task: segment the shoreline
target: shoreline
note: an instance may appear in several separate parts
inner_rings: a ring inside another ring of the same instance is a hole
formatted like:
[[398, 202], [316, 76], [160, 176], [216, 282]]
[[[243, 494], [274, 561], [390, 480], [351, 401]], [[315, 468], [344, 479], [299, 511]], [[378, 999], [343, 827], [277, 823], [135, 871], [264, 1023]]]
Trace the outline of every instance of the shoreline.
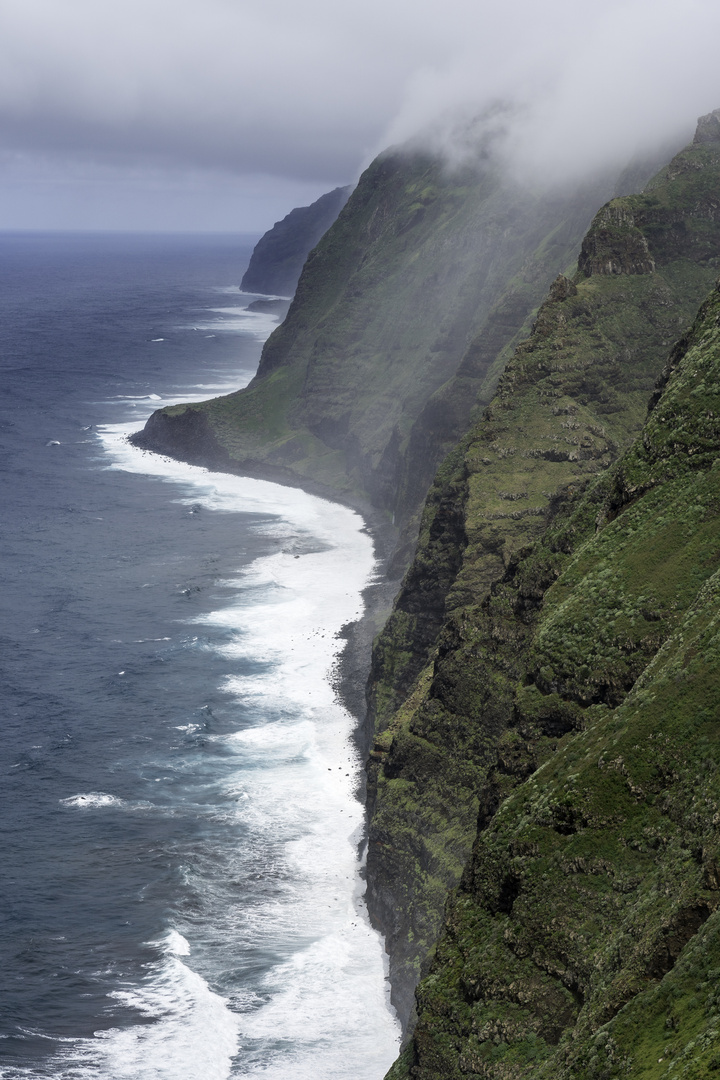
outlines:
[[[375, 561], [373, 577], [361, 592], [363, 613], [360, 618], [344, 624], [335, 636], [345, 640], [327, 677], [330, 687], [353, 721], [351, 740], [362, 762], [354, 797], [362, 806], [363, 818], [362, 832], [357, 847], [360, 860], [359, 876], [361, 881], [367, 882], [367, 871], [363, 854], [368, 844], [369, 824], [367, 798], [367, 764], [372, 747], [374, 732], [369, 725], [367, 690], [373, 641], [385, 624], [403, 578], [387, 576], [397, 547], [399, 532], [381, 511], [357, 497], [344, 498], [324, 485], [312, 482], [301, 483], [296, 475], [291, 484], [285, 471], [257, 463], [257, 467], [251, 471], [232, 463], [232, 459], [216, 445], [211, 454], [196, 453], [185, 456], [169, 452], [164, 448], [153, 448], [150, 440], [141, 440], [142, 430], [127, 438], [135, 448], [180, 462], [235, 476], [264, 480], [307, 493], [333, 503], [349, 507], [361, 516], [364, 532], [372, 539]], [[389, 957], [384, 935], [381, 929], [373, 924], [365, 901], [368, 923], [381, 938], [385, 957]]]
[[[250, 476], [243, 468], [229, 468], [195, 458], [191, 461], [180, 455], [138, 444], [137, 433], [126, 430], [118, 438], [138, 464], [133, 471], [152, 472], [157, 469], [168, 474], [185, 465], [233, 479], [266, 482], [288, 491], [287, 508], [292, 513], [293, 491], [328, 504], [327, 512], [320, 510], [320, 524], [325, 518], [325, 528], [332, 547], [334, 537], [342, 549], [342, 532], [335, 524], [333, 514], [339, 515], [338, 522], [344, 520], [344, 509], [351, 510], [352, 530], [358, 537], [364, 536], [369, 565], [364, 574], [365, 585], [361, 586], [362, 576], [353, 572], [353, 563], [340, 570], [340, 580], [353, 581], [353, 594], [363, 605], [352, 604], [350, 614], [361, 609], [361, 615], [344, 623], [337, 619], [332, 634], [334, 648], [322, 673], [318, 667], [315, 685], [324, 690], [346, 714], [345, 746], [357, 760], [357, 772], [349, 783], [348, 793], [356, 808], [354, 834], [348, 837], [355, 860], [354, 883], [355, 911], [378, 944], [384, 969], [383, 1009], [398, 1039], [402, 1036], [390, 995], [388, 979], [388, 956], [383, 932], [370, 920], [365, 894], [367, 877], [365, 862], [368, 834], [366, 765], [373, 734], [367, 726], [366, 687], [370, 669], [372, 643], [390, 610], [399, 582], [386, 576], [398, 532], [388, 523], [385, 515], [364, 503], [340, 498], [323, 486], [281, 483], [276, 476]], [[334, 815], [339, 828], [345, 819]]]
[[[355, 510], [364, 521], [364, 530], [372, 538], [377, 566], [374, 579], [362, 590], [363, 614], [361, 618], [343, 626], [339, 634], [346, 642], [339, 654], [330, 681], [342, 704], [356, 721], [354, 741], [365, 765], [372, 743], [372, 732], [367, 730], [366, 686], [370, 671], [372, 643], [387, 619], [403, 576], [389, 577], [388, 573], [400, 538], [400, 531], [389, 521], [384, 513], [360, 497], [342, 493], [319, 482], [303, 478], [285, 468], [255, 461], [237, 462], [204, 430], [189, 448], [183, 447], [177, 431], [172, 439], [154, 439], [146, 429], [157, 412], [152, 414], [143, 428], [128, 436], [128, 441], [136, 448], [184, 463], [231, 475], [263, 480], [287, 487], [301, 490], [308, 494]], [[361, 800], [365, 802], [364, 781]]]

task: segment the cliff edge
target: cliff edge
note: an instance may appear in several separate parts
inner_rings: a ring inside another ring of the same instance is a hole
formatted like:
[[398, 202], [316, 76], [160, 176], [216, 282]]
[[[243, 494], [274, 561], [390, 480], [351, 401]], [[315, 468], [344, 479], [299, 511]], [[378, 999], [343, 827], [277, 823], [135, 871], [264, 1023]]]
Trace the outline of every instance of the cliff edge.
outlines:
[[419, 1080], [522, 1077], [585, 1080], [620, 1077], [713, 1077], [720, 1066], [720, 1000], [717, 977], [720, 960], [720, 620], [720, 412], [720, 291], [716, 288], [672, 354], [646, 423], [628, 451], [581, 495], [569, 496], [540, 540], [516, 558], [490, 592], [475, 627], [486, 644], [488, 675], [510, 707], [479, 793], [479, 827], [472, 855], [446, 910], [443, 932], [427, 977], [418, 989], [418, 1022], [411, 1045], [389, 1075]]

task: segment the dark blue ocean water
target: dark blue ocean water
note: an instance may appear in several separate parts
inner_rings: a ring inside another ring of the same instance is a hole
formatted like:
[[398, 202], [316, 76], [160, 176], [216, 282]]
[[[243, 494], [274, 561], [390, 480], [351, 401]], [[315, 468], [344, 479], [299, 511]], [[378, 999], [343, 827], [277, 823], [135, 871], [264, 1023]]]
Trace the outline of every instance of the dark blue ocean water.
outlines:
[[363, 815], [352, 794], [358, 766], [350, 740], [352, 721], [336, 701], [326, 677], [338, 649], [337, 630], [360, 611], [360, 591], [373, 567], [371, 544], [353, 512], [277, 485], [211, 474], [132, 449], [123, 439], [161, 402], [209, 396], [248, 382], [273, 320], [242, 311], [252, 298], [237, 292], [253, 239], [241, 237], [0, 235], [0, 575], [2, 922], [0, 929], [0, 1077], [172, 1078], [381, 1076], [395, 1052], [396, 1030], [386, 1004], [381, 944], [364, 921], [356, 853]]

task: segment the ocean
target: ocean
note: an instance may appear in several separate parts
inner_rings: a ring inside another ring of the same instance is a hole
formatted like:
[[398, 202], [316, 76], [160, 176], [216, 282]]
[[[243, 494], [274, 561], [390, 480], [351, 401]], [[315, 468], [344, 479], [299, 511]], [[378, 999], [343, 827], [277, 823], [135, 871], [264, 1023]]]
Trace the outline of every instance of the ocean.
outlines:
[[362, 765], [353, 741], [354, 720], [337, 699], [332, 679], [345, 625], [362, 614], [362, 591], [376, 572], [372, 541], [355, 511], [276, 484], [206, 471], [136, 449], [126, 440], [158, 405], [226, 393], [249, 382], [275, 318], [245, 311], [252, 297], [237, 290], [255, 238], [239, 236], [151, 236], [0, 233], [0, 510], [0, 704], [2, 708], [0, 999], [0, 1076], [8, 1080], [223, 1080], [228, 1077], [261, 1077], [265, 1080], [380, 1080], [398, 1052], [398, 1026], [389, 1004], [383, 943], [367, 922], [362, 896], [363, 808], [357, 797]]

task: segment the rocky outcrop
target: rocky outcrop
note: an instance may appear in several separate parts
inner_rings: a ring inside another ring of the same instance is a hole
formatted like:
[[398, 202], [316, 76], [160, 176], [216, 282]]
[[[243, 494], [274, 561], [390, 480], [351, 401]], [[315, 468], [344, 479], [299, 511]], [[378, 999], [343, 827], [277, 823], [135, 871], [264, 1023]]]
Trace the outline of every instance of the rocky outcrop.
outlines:
[[655, 263], [650, 253], [646, 236], [636, 224], [634, 216], [623, 203], [619, 202], [603, 208], [595, 220], [593, 229], [583, 241], [577, 270], [588, 277], [594, 274], [646, 274], [655, 271]]
[[698, 119], [698, 123], [693, 141], [695, 145], [706, 145], [715, 146], [716, 150], [720, 142], [720, 109], [717, 109], [712, 112]]
[[266, 294], [290, 297], [294, 294], [302, 269], [308, 255], [336, 219], [352, 190], [351, 186], [337, 188], [325, 194], [309, 206], [296, 208], [264, 234], [254, 248], [249, 265], [242, 279], [241, 288], [245, 292]]
[[[186, 461], [191, 464], [199, 464], [220, 469], [227, 468], [231, 463], [227, 453], [219, 442], [203, 411], [184, 408], [175, 412], [170, 410], [154, 412], [147, 422], [142, 434], [143, 440], [157, 452]], [[145, 445], [136, 436], [137, 445]]]

